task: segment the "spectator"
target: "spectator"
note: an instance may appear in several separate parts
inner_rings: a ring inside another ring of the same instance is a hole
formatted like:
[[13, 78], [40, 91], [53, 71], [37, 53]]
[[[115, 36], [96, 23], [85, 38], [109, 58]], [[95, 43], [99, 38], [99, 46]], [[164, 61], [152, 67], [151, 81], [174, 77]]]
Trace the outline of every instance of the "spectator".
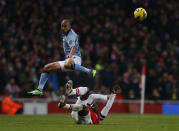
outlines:
[[5, 90], [6, 88], [6, 94], [11, 94], [13, 98], [14, 97], [19, 97], [20, 89], [18, 85], [16, 83], [14, 78], [11, 78], [9, 83], [7, 84]]
[[170, 82], [169, 80], [165, 88], [166, 90], [166, 98], [168, 99], [175, 100], [179, 100], [179, 85], [178, 80], [174, 79], [170, 79]]
[[128, 92], [126, 99], [134, 100], [138, 98], [137, 97], [134, 90], [133, 89], [129, 89]]
[[155, 100], [161, 100], [161, 97], [158, 90], [157, 89], [153, 89], [152, 91], [152, 95], [151, 95], [150, 99]]
[[124, 98], [122, 94], [122, 90], [118, 84], [115, 85], [111, 88], [116, 89], [114, 88], [118, 89], [118, 92], [116, 94], [116, 100], [123, 100]]

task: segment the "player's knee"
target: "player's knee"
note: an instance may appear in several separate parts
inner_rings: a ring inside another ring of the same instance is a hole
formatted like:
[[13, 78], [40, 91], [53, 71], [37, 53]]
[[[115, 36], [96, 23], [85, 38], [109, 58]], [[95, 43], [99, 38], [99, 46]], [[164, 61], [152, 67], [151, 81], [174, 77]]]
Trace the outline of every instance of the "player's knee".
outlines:
[[50, 70], [50, 66], [48, 64], [43, 67], [43, 72], [48, 72]]
[[73, 66], [74, 62], [72, 58], [68, 58], [70, 59], [67, 59], [65, 64], [64, 67], [68, 69], [73, 69]]
[[65, 63], [64, 67], [67, 69], [71, 69], [72, 65], [72, 64], [68, 62], [69, 63]]

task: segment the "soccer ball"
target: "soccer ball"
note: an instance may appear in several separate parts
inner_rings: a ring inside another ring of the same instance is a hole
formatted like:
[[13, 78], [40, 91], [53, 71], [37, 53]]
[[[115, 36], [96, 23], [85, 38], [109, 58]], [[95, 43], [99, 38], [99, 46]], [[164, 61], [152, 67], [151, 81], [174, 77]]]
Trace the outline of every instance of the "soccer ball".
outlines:
[[147, 13], [145, 9], [143, 8], [137, 8], [134, 12], [134, 18], [138, 20], [138, 21], [142, 21], [147, 18]]

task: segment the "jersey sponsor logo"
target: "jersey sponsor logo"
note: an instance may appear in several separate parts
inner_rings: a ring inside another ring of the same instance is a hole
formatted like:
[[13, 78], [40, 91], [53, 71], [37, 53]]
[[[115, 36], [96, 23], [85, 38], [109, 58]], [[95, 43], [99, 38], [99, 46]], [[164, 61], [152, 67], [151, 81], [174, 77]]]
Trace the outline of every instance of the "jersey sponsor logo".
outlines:
[[69, 43], [70, 46], [72, 44], [72, 40], [70, 40]]

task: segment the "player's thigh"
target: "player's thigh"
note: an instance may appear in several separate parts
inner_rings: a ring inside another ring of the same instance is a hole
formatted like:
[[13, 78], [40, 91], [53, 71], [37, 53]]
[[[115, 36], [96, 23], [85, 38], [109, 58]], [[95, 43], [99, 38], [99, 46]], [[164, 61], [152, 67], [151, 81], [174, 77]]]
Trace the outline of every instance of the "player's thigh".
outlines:
[[72, 58], [75, 64], [81, 65], [81, 57], [77, 56], [73, 56]]
[[58, 61], [59, 66], [60, 64], [60, 68], [63, 72], [65, 70], [65, 66], [66, 60], [64, 61]]
[[72, 64], [76, 64], [81, 65], [81, 57], [77, 56], [72, 56], [72, 58], [69, 58], [65, 60], [65, 65], [71, 66]]
[[72, 66], [70, 65], [74, 64], [74, 60], [71, 58], [69, 58], [65, 60], [65, 65], [67, 65]]
[[61, 67], [59, 63], [60, 62], [53, 62], [51, 63], [50, 63], [44, 66], [44, 71], [57, 71], [61, 69]]

